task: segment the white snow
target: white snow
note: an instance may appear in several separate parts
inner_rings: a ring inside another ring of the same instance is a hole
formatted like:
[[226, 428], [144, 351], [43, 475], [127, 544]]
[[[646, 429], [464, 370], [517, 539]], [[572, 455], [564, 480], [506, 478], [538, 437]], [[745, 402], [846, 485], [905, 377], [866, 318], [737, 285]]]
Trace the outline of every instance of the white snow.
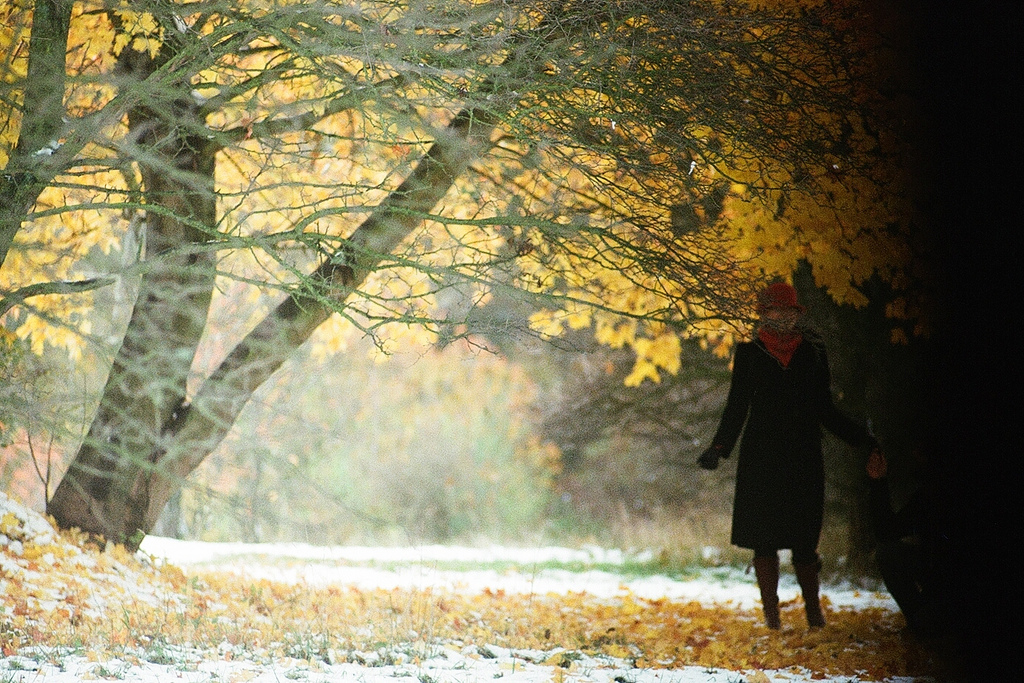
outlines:
[[[114, 659], [100, 664], [75, 656], [65, 658], [60, 669], [49, 664], [37, 665], [34, 660], [22, 658], [21, 669], [0, 673], [0, 680], [54, 683], [71, 683], [75, 681], [105, 679], [139, 683], [227, 681], [253, 683], [281, 683], [287, 679], [320, 683], [402, 683], [409, 681], [444, 683], [463, 683], [500, 680], [504, 683], [624, 683], [771, 683], [812, 681], [810, 675], [803, 677], [791, 670], [783, 672], [738, 672], [700, 667], [687, 667], [680, 669], [636, 669], [609, 658], [581, 657], [570, 672], [531, 661], [530, 654], [507, 651], [495, 652], [492, 659], [450, 649], [443, 649], [420, 661], [372, 667], [357, 664], [311, 665], [306, 661], [283, 659], [263, 664], [243, 661], [199, 661], [183, 666], [146, 663], [139, 666]], [[844, 676], [812, 680], [840, 683], [854, 683], [859, 679]], [[921, 683], [920, 679], [904, 678], [887, 679], [892, 683]]]
[[[209, 565], [245, 576], [315, 586], [341, 584], [363, 588], [435, 588], [479, 593], [487, 589], [530, 594], [582, 592], [604, 599], [629, 593], [642, 598], [682, 599], [749, 609], [760, 604], [753, 576], [731, 568], [714, 569], [683, 581], [660, 575], [628, 579], [619, 574], [599, 569], [580, 571], [542, 568], [545, 563], [596, 565], [622, 565], [632, 557], [621, 551], [593, 547], [574, 549], [557, 547], [515, 548], [495, 546], [484, 548], [445, 546], [387, 547], [320, 547], [297, 543], [279, 544], [204, 543], [147, 536], [140, 547], [143, 552], [182, 568]], [[866, 591], [847, 586], [826, 586], [823, 591], [835, 607], [880, 607], [894, 611], [898, 608], [887, 593]], [[482, 565], [514, 562], [521, 569], [446, 569], [441, 567], [455, 563]], [[783, 575], [778, 593], [783, 601], [795, 598], [799, 590], [791, 575]], [[632, 556], [642, 562], [646, 555]]]

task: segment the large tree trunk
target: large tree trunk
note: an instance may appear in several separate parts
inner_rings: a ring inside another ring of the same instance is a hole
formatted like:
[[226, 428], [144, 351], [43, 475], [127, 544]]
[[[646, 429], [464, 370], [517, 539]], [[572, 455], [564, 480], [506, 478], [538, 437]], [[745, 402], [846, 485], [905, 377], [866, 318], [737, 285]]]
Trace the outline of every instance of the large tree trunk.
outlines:
[[[206, 321], [215, 279], [215, 252], [202, 247], [216, 226], [216, 198], [214, 190], [215, 148], [201, 132], [204, 128], [199, 107], [187, 96], [165, 103], [166, 110], [136, 108], [129, 113], [129, 131], [138, 148], [147, 204], [144, 268], [138, 296], [123, 343], [116, 357], [88, 435], [46, 509], [64, 527], [75, 527], [119, 542], [152, 525], [145, 513], [149, 506], [146, 485], [168, 430], [172, 429], [185, 401], [187, 379]], [[135, 59], [136, 65], [152, 71], [152, 62]]]
[[[392, 252], [448, 192], [455, 180], [490, 146], [494, 123], [471, 109], [460, 112], [440, 135], [414, 171], [347, 240], [344, 258], [327, 259], [310, 278], [320, 290], [291, 294], [237, 345], [200, 388], [189, 406], [182, 405], [186, 365], [164, 366], [157, 375], [152, 365], [154, 347], [161, 356], [190, 349], [191, 337], [183, 338], [178, 330], [181, 313], [196, 315], [204, 286], [181, 282], [182, 290], [194, 292], [191, 302], [182, 296], [166, 301], [157, 313], [141, 312], [136, 335], [122, 352], [88, 443], [79, 453], [47, 509], [62, 526], [74, 526], [133, 547], [152, 529], [165, 505], [186, 478], [222, 440], [251, 396], [369, 275], [384, 256]], [[154, 303], [147, 298], [169, 292], [166, 281], [188, 270], [159, 269], [164, 282], [140, 295], [138, 307], [149, 309]], [[139, 400], [144, 378], [166, 376], [158, 391]], [[180, 341], [177, 345], [161, 340], [163, 334]], [[201, 326], [207, 316], [190, 319]], [[189, 365], [194, 353], [187, 353]]]

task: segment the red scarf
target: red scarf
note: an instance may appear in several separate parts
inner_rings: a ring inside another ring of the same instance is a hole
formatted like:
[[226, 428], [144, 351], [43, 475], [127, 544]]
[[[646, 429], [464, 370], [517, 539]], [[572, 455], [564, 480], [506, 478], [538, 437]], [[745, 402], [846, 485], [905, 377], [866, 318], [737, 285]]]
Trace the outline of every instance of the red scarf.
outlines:
[[766, 348], [784, 367], [788, 366], [795, 351], [804, 338], [799, 331], [793, 330], [786, 331], [763, 325], [758, 331], [758, 337], [764, 344]]

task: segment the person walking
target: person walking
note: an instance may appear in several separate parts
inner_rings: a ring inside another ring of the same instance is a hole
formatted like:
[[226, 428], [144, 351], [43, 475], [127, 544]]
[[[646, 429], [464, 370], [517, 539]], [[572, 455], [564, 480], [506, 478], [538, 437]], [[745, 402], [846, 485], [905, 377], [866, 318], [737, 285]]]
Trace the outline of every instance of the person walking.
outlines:
[[779, 578], [779, 549], [791, 549], [794, 571], [802, 593], [808, 625], [818, 629], [826, 624], [819, 600], [820, 561], [817, 551], [823, 517], [825, 483], [821, 426], [855, 447], [878, 447], [868, 431], [840, 412], [832, 401], [830, 371], [823, 343], [800, 324], [805, 308], [798, 303], [796, 290], [785, 282], [776, 282], [766, 287], [758, 296], [759, 329], [754, 340], [736, 345], [729, 395], [719, 425], [710, 447], [699, 457], [698, 464], [712, 471], [729, 455], [743, 430], [738, 459], [730, 543], [754, 551], [753, 563], [767, 627], [775, 630], [781, 627], [777, 590]]

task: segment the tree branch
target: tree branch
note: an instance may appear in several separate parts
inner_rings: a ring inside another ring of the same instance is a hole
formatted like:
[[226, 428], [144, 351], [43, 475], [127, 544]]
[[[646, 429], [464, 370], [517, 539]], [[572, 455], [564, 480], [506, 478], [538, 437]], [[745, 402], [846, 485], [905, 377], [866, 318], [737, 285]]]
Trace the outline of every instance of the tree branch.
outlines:
[[7, 313], [11, 308], [22, 303], [28, 298], [48, 294], [68, 294], [86, 292], [115, 283], [115, 278], [106, 278], [93, 278], [71, 282], [65, 281], [37, 283], [23, 287], [8, 293], [0, 299], [0, 317]]
[[[294, 293], [258, 324], [254, 330], [236, 346], [198, 391], [192, 402], [192, 407], [176, 435], [176, 453], [168, 468], [172, 477], [186, 477], [220, 441], [252, 395], [281, 365], [330, 315], [336, 305], [348, 298], [373, 271], [383, 257], [393, 251], [445, 194], [470, 163], [488, 148], [495, 123], [491, 117], [483, 118], [474, 110], [463, 110], [441, 134], [410, 176], [378, 206], [377, 210], [358, 227], [347, 241], [348, 259], [328, 259], [311, 275], [311, 282], [323, 286], [323, 293], [317, 293], [315, 285], [307, 288], [308, 293]], [[165, 501], [154, 501], [161, 509]]]

